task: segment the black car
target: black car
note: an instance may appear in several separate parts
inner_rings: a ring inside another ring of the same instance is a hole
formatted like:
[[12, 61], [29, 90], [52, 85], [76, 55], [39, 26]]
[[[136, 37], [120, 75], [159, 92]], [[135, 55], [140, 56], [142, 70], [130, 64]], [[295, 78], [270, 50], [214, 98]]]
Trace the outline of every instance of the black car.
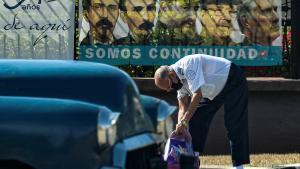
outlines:
[[[11, 165], [20, 164], [37, 169], [50, 168], [94, 169], [107, 168], [147, 169], [155, 165], [159, 156], [159, 146], [173, 129], [173, 118], [176, 108], [159, 99], [148, 96], [141, 96], [133, 80], [124, 72], [114, 67], [103, 64], [74, 61], [26, 60], [0, 60], [0, 95], [1, 99], [0, 108], [0, 126], [1, 144], [10, 142], [12, 146], [2, 146], [0, 150], [0, 165]], [[81, 124], [80, 118], [89, 118], [94, 119], [94, 128], [90, 125]], [[14, 105], [20, 105], [22, 111], [16, 111]], [[65, 115], [64, 106], [69, 112], [67, 118]], [[86, 111], [76, 112], [82, 109], [92, 109]], [[44, 132], [39, 132], [40, 128], [45, 128]], [[94, 111], [99, 108], [96, 117]], [[59, 121], [51, 120], [55, 116]], [[40, 146], [38, 140], [44, 140]], [[20, 121], [25, 125], [17, 125]], [[74, 105], [70, 110], [68, 105]], [[42, 103], [42, 107], [35, 103]], [[18, 117], [18, 112], [23, 115]], [[105, 121], [101, 120], [104, 116]], [[98, 130], [102, 128], [106, 130]], [[14, 149], [16, 151], [8, 151]], [[51, 149], [52, 153], [48, 153]]]

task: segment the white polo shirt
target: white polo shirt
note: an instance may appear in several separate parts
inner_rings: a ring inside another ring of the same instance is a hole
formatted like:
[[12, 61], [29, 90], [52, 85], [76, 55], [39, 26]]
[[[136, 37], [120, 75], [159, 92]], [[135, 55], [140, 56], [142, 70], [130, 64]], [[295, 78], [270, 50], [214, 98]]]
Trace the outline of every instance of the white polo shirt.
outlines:
[[181, 59], [171, 66], [178, 76], [183, 83], [183, 87], [177, 91], [177, 95], [178, 99], [180, 99], [187, 95], [192, 96], [197, 90], [201, 89], [202, 95], [205, 98], [212, 100], [219, 94], [224, 87], [226, 83], [228, 76], [230, 68], [231, 62], [228, 60], [223, 58], [202, 54], [195, 54], [193, 55], [188, 55]]

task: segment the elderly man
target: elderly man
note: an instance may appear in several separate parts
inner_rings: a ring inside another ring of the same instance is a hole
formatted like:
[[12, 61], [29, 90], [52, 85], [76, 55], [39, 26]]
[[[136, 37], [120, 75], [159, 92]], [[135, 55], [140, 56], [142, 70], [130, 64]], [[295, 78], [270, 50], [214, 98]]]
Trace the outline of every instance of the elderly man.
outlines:
[[263, 0], [265, 1], [257, 0], [242, 0], [242, 5], [241, 3], [240, 8], [238, 11], [238, 20], [242, 31], [245, 35], [247, 39], [250, 43], [264, 46], [270, 46], [272, 45], [277, 46], [281, 46], [280, 27], [279, 18], [277, 14], [277, 6], [275, 0]]
[[177, 97], [179, 106], [178, 123], [176, 126], [176, 132], [180, 135], [187, 137], [186, 130], [190, 131], [194, 148], [198, 151], [203, 152], [204, 147], [208, 132], [209, 127], [214, 115], [223, 104], [225, 108], [225, 126], [227, 129], [230, 142], [233, 166], [239, 168], [243, 168], [243, 164], [249, 163], [248, 126], [248, 95], [247, 82], [239, 67], [227, 60], [226, 59], [202, 54], [196, 54], [194, 55], [186, 56], [170, 66], [161, 66], [155, 73], [155, 85], [159, 88], [166, 91], [177, 90]]
[[85, 19], [89, 22], [90, 28], [90, 30], [85, 38], [82, 40], [81, 45], [96, 45], [111, 44], [113, 43], [115, 39], [113, 33], [113, 31], [116, 25], [119, 14], [119, 0], [85, 0], [83, 1], [84, 15]]
[[127, 23], [130, 30], [128, 37], [119, 40], [125, 42], [123, 43], [134, 44], [148, 44], [151, 33], [154, 26], [154, 22], [156, 17], [156, 0], [121, 0], [121, 16], [123, 20]]

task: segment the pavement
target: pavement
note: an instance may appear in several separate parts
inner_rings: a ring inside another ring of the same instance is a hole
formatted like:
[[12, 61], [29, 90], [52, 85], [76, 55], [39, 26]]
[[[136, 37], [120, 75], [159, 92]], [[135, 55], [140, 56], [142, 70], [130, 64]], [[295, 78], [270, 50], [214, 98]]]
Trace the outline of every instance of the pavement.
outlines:
[[[300, 169], [300, 163], [296, 163], [298, 164], [292, 164], [282, 165], [271, 167], [251, 167], [245, 166], [244, 169]], [[201, 164], [200, 169], [232, 169], [232, 166], [228, 166], [214, 165], [202, 165]]]
[[280, 169], [300, 169], [300, 163], [295, 163], [297, 164], [293, 164], [281, 165], [277, 167]]
[[[214, 165], [202, 165], [201, 164], [200, 169], [232, 169], [232, 166], [228, 166]], [[245, 166], [244, 169], [271, 169], [273, 168], [261, 167], [249, 167]]]

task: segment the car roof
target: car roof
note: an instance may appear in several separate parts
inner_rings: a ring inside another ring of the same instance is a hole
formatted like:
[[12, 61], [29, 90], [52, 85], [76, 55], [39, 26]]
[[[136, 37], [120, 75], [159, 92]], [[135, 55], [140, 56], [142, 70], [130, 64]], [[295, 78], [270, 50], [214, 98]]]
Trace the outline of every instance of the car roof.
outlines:
[[44, 60], [0, 60], [0, 95], [7, 96], [20, 96], [43, 97], [54, 97], [52, 98], [60, 97], [64, 99], [73, 99], [75, 97], [82, 101], [89, 102], [108, 107], [115, 111], [122, 112], [123, 108], [125, 105], [124, 101], [128, 100], [129, 95], [137, 96], [139, 93], [137, 87], [129, 75], [117, 68], [106, 64], [88, 62], [78, 61]]
[[23, 60], [5, 59], [0, 61], [0, 72], [1, 76], [12, 76], [16, 77], [16, 76], [20, 77], [33, 76], [31, 75], [38, 76], [78, 76], [99, 75], [104, 75], [108, 73], [111, 75], [120, 76], [126, 76], [126, 73], [115, 67], [109, 65], [98, 63], [80, 61], [64, 60]]

